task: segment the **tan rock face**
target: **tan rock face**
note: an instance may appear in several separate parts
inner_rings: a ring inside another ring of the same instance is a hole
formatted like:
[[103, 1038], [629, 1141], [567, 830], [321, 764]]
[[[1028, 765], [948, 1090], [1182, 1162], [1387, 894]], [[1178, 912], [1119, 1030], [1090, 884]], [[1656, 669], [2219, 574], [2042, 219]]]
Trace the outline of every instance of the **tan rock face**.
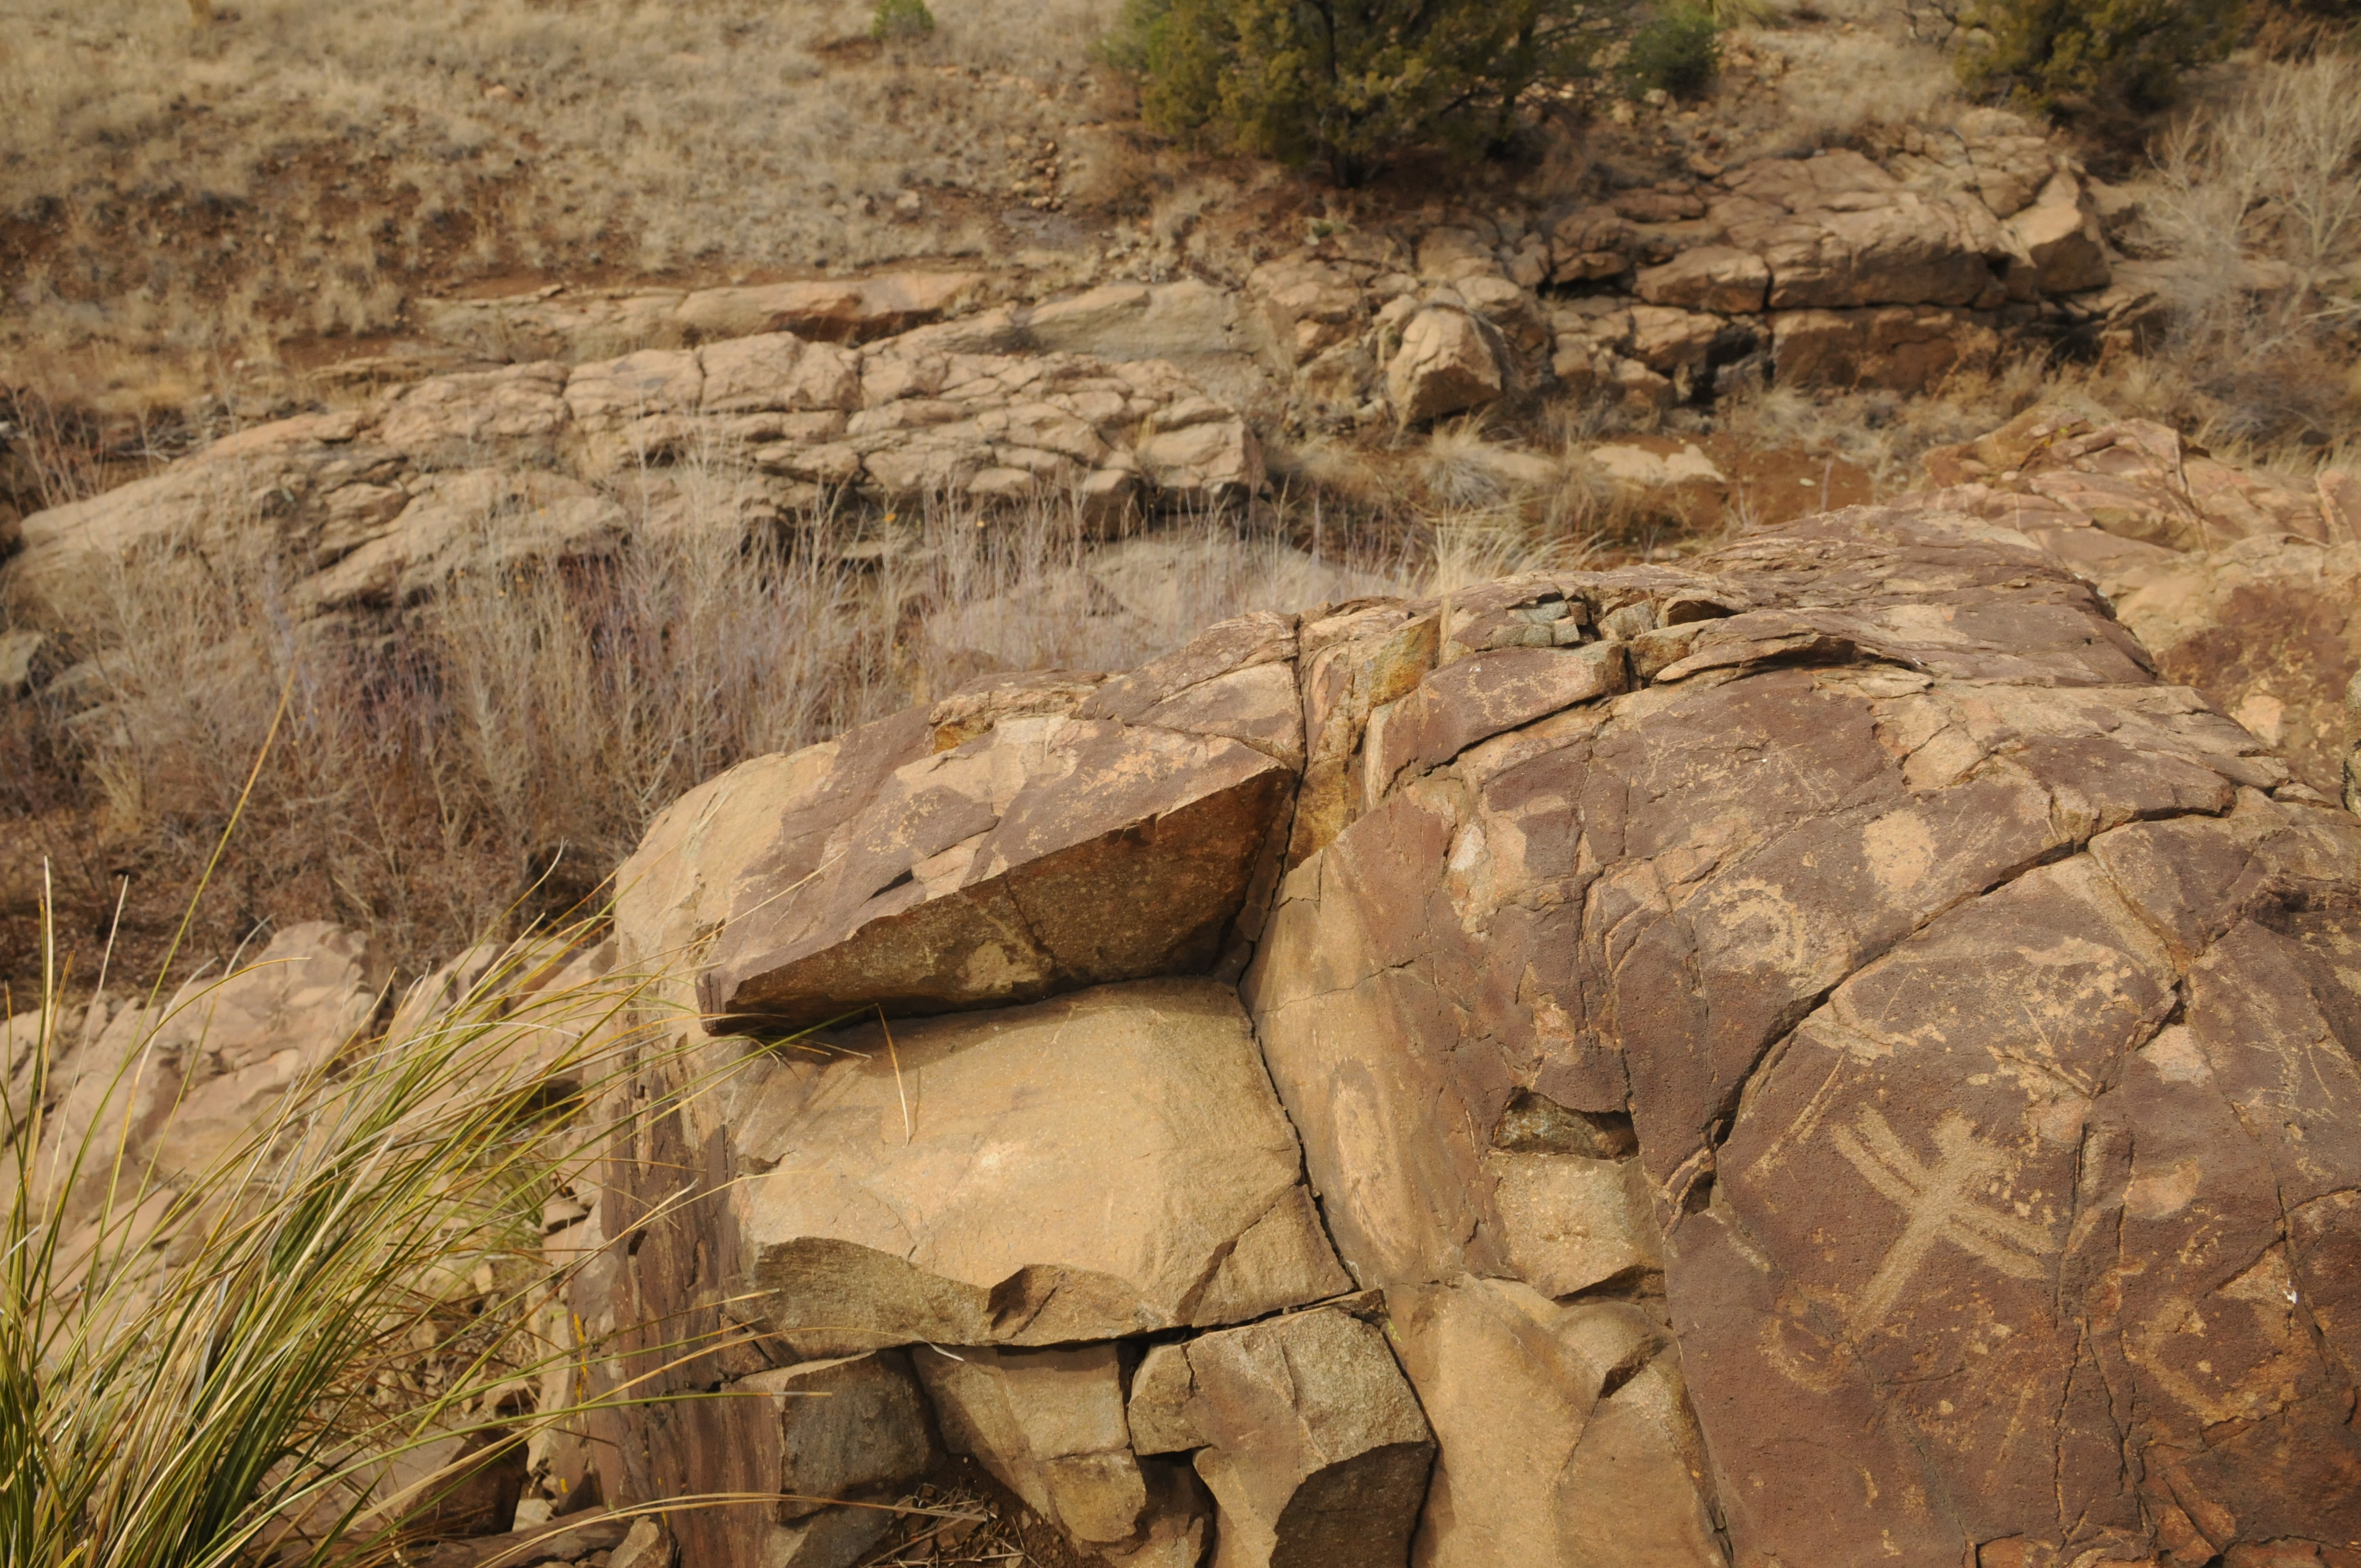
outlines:
[[1047, 1344], [1234, 1321], [1346, 1289], [1302, 1185], [1293, 1134], [1272, 1095], [1245, 1018], [1229, 989], [1209, 981], [1155, 981], [1089, 991], [1035, 1006], [895, 1026], [891, 1053], [876, 1025], [829, 1037], [835, 1055], [814, 1061], [800, 1052], [772, 1064], [729, 1127], [740, 1169], [754, 1173], [729, 1197], [763, 1317], [774, 1332], [809, 1353], [853, 1343]]
[[[1097, 690], [1072, 717], [1009, 718], [947, 751], [928, 751], [889, 769], [884, 735], [836, 766], [877, 759], [856, 775], [813, 777], [811, 800], [781, 802], [809, 851], [748, 861], [732, 890], [730, 914], [699, 991], [708, 1013], [802, 1027], [872, 1004], [900, 1014], [986, 1005], [1138, 976], [1205, 970], [1222, 953], [1272, 835], [1281, 829], [1302, 744], [1291, 681], [1272, 650], [1292, 651], [1292, 629], [1247, 621], [1239, 641], [1220, 628], [1166, 663]], [[817, 819], [831, 804], [842, 813], [831, 823]]]
[[[2139, 1064], [2168, 1057], [2187, 1083], [2287, 1070], [2343, 986], [2325, 966], [2287, 974], [2274, 1025], [2222, 988], [2203, 1025], [2171, 1012], [2237, 952], [2280, 966], [2355, 942], [2343, 914], [2299, 938], [2238, 924], [2361, 850], [2350, 820], [2290, 798], [2285, 766], [2189, 694], [2158, 686], [2092, 597], [2020, 537], [1889, 513], [1851, 513], [1740, 543], [1706, 561], [1738, 612], [1634, 630], [1631, 661], [1653, 684], [1475, 744], [1442, 768], [1402, 780], [1290, 878], [1246, 990], [1341, 1253], [1363, 1282], [1388, 1288], [1409, 1369], [1442, 1444], [1422, 1561], [1714, 1561], [1717, 1523], [1741, 1561], [1840, 1561], [1885, 1550], [1931, 1563], [2007, 1535], [2047, 1562], [2110, 1540], [2141, 1551], [2164, 1498], [2114, 1468], [2125, 1441], [2208, 1458], [2191, 1492], [2218, 1502], [2216, 1542], [2289, 1530], [2350, 1452], [2308, 1391], [2347, 1376], [2241, 1304], [2295, 1264], [2291, 1225], [2260, 1223], [2210, 1266], [2213, 1217], [2277, 1190], [2241, 1138], [2195, 1157], [2187, 1129], [2162, 1141]], [[1573, 1332], [1551, 1298], [1605, 1276], [1645, 1282], [1659, 1257], [1679, 1356], [1592, 1378], [1546, 1345]], [[2135, 1382], [2183, 1389], [2133, 1438], [2102, 1403], [2078, 1403], [2077, 1354], [2099, 1323]], [[2192, 1376], [2194, 1352], [2114, 1316], [2121, 1291], [2191, 1310], [2242, 1348]], [[1493, 1535], [1568, 1476], [1613, 1476], [1547, 1552]], [[2214, 1453], [2202, 1430], [2230, 1408], [2327, 1449], [2287, 1466]], [[2169, 1269], [2087, 1253], [2118, 1215], [2163, 1227], [2144, 1247], [2200, 1249]], [[2171, 890], [2215, 854], [2256, 877], [2193, 922]], [[1534, 1390], [1497, 1410], [1455, 1419], [1458, 1389], [1499, 1390], [1510, 1360]], [[1559, 1424], [1521, 1493], [1509, 1481], [1540, 1409]], [[1819, 640], [1855, 650], [1850, 673], [1779, 667]], [[2061, 1511], [2053, 1464], [2087, 1442], [2092, 1458]], [[2115, 1176], [2077, 1176], [2104, 1137], [2123, 1138]], [[2216, 1067], [2200, 1040], [2235, 1036], [2251, 1056]], [[1946, 1368], [1941, 1394], [1904, 1391], [1930, 1357]], [[2015, 1414], [2031, 1387], [2048, 1402], [2032, 1436]], [[2044, 1040], [2023, 1068], [1988, 1073], [2026, 1037]], [[2333, 1098], [2361, 1091], [2340, 1047]], [[1836, 1446], [1830, 1431], [1894, 1433]], [[2220, 1200], [2198, 1203], [2219, 1158]]]
[[1134, 1450], [1125, 1418], [1123, 1356], [1114, 1344], [1022, 1350], [977, 1347], [915, 1353], [950, 1447], [973, 1456], [1038, 1515], [1058, 1524], [1076, 1543], [1117, 1562], [1162, 1558], [1166, 1543], [1202, 1543], [1208, 1526], [1200, 1497], [1170, 1462], [1142, 1459]]
[[1413, 315], [1404, 330], [1400, 347], [1386, 370], [1387, 392], [1398, 419], [1406, 423], [1414, 423], [1496, 401], [1505, 388], [1498, 356], [1479, 325], [1467, 313], [1433, 308]]
[[1422, 1504], [1434, 1448], [1432, 1433], [1378, 1328], [1330, 1307], [1151, 1349], [1134, 1379], [1130, 1418], [1133, 1444], [1143, 1453], [1196, 1450], [1195, 1465], [1220, 1506], [1215, 1568], [1267, 1568], [1270, 1564], [1377, 1565], [1402, 1563]]

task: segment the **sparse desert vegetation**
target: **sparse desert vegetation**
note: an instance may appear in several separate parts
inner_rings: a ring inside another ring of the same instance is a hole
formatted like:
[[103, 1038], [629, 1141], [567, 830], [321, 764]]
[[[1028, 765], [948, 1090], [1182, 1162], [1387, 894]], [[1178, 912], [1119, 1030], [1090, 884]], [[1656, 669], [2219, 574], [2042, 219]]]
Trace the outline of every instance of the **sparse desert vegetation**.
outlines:
[[[1230, 610], [1682, 546], [1827, 499], [1910, 488], [1919, 455], [2048, 403], [2149, 416], [2294, 476], [2345, 464], [2356, 427], [2356, 67], [2314, 27], [2304, 49], [2208, 67], [2227, 26], [2215, 6], [2143, 34], [2130, 7], [2066, 24], [2031, 6], [1995, 19], [1859, 3], [1792, 17], [1763, 6], [1532, 7], [1394, 44], [1383, 7], [1337, 44], [1419, 82], [1344, 125], [1264, 68], [1291, 50], [1271, 12], [1193, 0], [1170, 5], [639, 6], [484, 0], [356, 18], [265, 0], [195, 17], [165, 4], [30, 5], [7, 40], [0, 247], [15, 510], [75, 502], [270, 413], [357, 406], [387, 383], [485, 364], [486, 339], [439, 341], [423, 325], [473, 294], [667, 288], [836, 277], [886, 260], [1010, 270], [963, 308], [1098, 281], [1208, 276], [1236, 291], [1257, 263], [1309, 241], [1350, 252], [1451, 182], [1534, 217], [1450, 231], [1543, 272], [1488, 330], [1544, 367], [1542, 384], [1428, 428], [1345, 407], [1314, 411], [1235, 344], [1223, 363], [1264, 430], [1274, 488], [1248, 515], [1136, 518], [1117, 543], [1047, 493], [1012, 520], [961, 497], [781, 496], [730, 440], [600, 482], [623, 510], [626, 548], [560, 568], [499, 558], [512, 498], [483, 504], [487, 560], [397, 614], [307, 620], [284, 597], [307, 567], [276, 541], [268, 497], [226, 497], [203, 531], [232, 543], [126, 556], [47, 611], [12, 611], [42, 643], [6, 718], [14, 972], [27, 973], [33, 868], [53, 864], [69, 929], [96, 931], [129, 883], [127, 941], [156, 941], [203, 860], [283, 699], [288, 737], [206, 905], [225, 943], [267, 919], [335, 918], [379, 931], [414, 968], [517, 905], [546, 913], [588, 894], [666, 799], [735, 760], [817, 740], [994, 667], [1128, 665]], [[1644, 269], [1706, 218], [1699, 169], [1861, 147], [1946, 181], [1938, 145], [2029, 146], [1977, 102], [2070, 57], [2084, 72], [2113, 60], [2189, 79], [2180, 109], [2082, 155], [2110, 176], [2078, 197], [2154, 300], [2117, 323], [2027, 318], [1948, 370], [1894, 385], [1790, 385], [1738, 317], [1709, 345], [1599, 345], [1594, 281], [1551, 258], [1548, 215], [1587, 202], [1622, 232], [1611, 269]], [[1652, 492], [1588, 455], [1604, 440], [1696, 449], [1717, 480]], [[1311, 157], [1300, 176], [1191, 147]], [[1421, 247], [1361, 275], [1460, 266]], [[1610, 391], [1566, 345], [1632, 378]]]
[[917, 252], [980, 254], [1002, 246], [1001, 210], [1024, 205], [1068, 129], [1096, 115], [1089, 49], [1110, 17], [1098, 0], [1011, 5], [946, 0], [940, 36], [898, 31], [873, 43], [871, 7], [854, 3], [533, 5], [522, 0], [461, 0], [349, 14], [289, 0], [246, 0], [195, 25], [184, 8], [150, 0], [37, 1], [12, 13], [0, 78], [0, 198], [9, 383], [169, 403], [234, 387], [287, 338], [364, 336], [393, 331], [410, 292], [503, 276], [756, 275], [866, 265]]
[[[2031, 1192], [1909, 1261], [1993, 1260], [2004, 1292], [2131, 1214], [2204, 1268], [2109, 1331], [2142, 1369], [2185, 1321], [2266, 1324], [2246, 1382], [2136, 1397], [2174, 1442], [2170, 1487], [2070, 1478], [2047, 1438], [2020, 1493], [2072, 1519], [1928, 1526], [1913, 1563], [2337, 1568], [2287, 1501], [2324, 1488], [2236, 1455], [2257, 1419], [2342, 1431], [2352, 1403], [2303, 1308], [2352, 1256], [2351, 1171], [2277, 1201], [2262, 1260], [2215, 1260], [2215, 1167], [2141, 1165], [2201, 1118], [2125, 1101], [2233, 1079], [2221, 1031], [2316, 1069], [2351, 1014], [2349, 807], [2361, 791], [2361, 49], [2348, 7], [2189, 0], [401, 0], [366, 13], [278, 0], [17, 0], [0, 44], [0, 1560], [27, 1566], [902, 1568], [977, 1562], [1163, 1568], [1330, 1558], [1276, 1541], [1325, 1513], [1271, 1436], [1330, 1397], [1369, 1429], [1299, 1469], [1355, 1475], [1356, 1542], [1384, 1559], [1523, 1568], [1419, 1499], [1501, 1430], [1561, 1448], [1516, 1514], [1564, 1564], [1622, 1561], [1854, 1561], [1850, 1469], [1821, 1486], [1828, 1541], [1744, 1555], [1774, 1531], [1709, 1458], [1667, 1281], [1767, 1201], [1860, 1176], [1898, 1205]], [[1719, 1354], [1777, 1354], [1778, 1389], [1836, 1387], [1910, 1329], [1894, 1266], [1818, 1286], [1800, 1251]], [[1955, 1019], [2078, 964], [2029, 1111], [1922, 1065]], [[1749, 1165], [1814, 1020], [1848, 1008], [1842, 1071], [1912, 1071]], [[2071, 934], [2071, 964], [1992, 938], [1897, 1045], [1857, 998], [1977, 920]], [[1776, 1414], [1829, 1453], [1911, 1417], [1891, 1377], [1849, 1416]], [[1983, 1486], [1921, 1442], [1868, 1489], [1907, 1500]], [[2159, 865], [2262, 867], [2160, 911], [2139, 833]], [[1090, 1402], [1016, 1449], [1028, 1366]], [[1648, 975], [1710, 1026], [1664, 1069]], [[2322, 1009], [2257, 1023], [2208, 990], [2222, 975]], [[1452, 1360], [1499, 1332], [1524, 1386]], [[2134, 1444], [2092, 1415], [2095, 1475]], [[2010, 1362], [2008, 1397], [2068, 1376]]]

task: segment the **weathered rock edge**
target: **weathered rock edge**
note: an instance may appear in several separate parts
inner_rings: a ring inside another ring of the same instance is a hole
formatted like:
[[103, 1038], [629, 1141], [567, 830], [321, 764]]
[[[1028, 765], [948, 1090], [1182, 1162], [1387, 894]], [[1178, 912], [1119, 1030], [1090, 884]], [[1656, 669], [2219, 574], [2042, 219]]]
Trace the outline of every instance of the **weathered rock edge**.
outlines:
[[[1421, 1564], [1833, 1563], [2343, 1562], [2361, 1537], [2361, 1448], [2351, 1429], [2361, 1316], [2361, 828], [2191, 690], [2166, 685], [2091, 586], [2021, 532], [1925, 506], [1852, 510], [1746, 538], [1684, 566], [1533, 575], [1424, 601], [1366, 601], [1224, 629], [1123, 684], [1014, 682], [712, 780], [664, 815], [629, 871], [619, 939], [640, 957], [703, 941], [750, 900], [829, 898], [838, 831], [950, 756], [1004, 781], [952, 793], [1007, 801], [1096, 733], [1221, 734], [1296, 780], [1210, 963], [1239, 984], [1274, 1102], [1273, 1177], [1299, 1141], [1308, 1188], [1257, 1211], [1235, 1157], [1191, 1168], [1195, 1136], [1135, 1137], [1176, 1101], [1147, 1070], [1173, 999], [1224, 996], [1222, 979], [1044, 980], [1049, 1000], [896, 1027], [919, 1092], [860, 1035], [829, 1037], [827, 1057], [762, 1063], [615, 1163], [611, 1226], [690, 1173], [705, 1194], [577, 1298], [586, 1320], [744, 1324], [749, 1355], [782, 1361], [906, 1343], [1115, 1343], [1250, 1321], [1364, 1286], [1439, 1450], [1411, 1553]], [[956, 1129], [991, 1093], [930, 1102], [923, 1080], [947, 1067], [1020, 1087], [1004, 1103], [1044, 1130], [1082, 1124], [1060, 1096], [1097, 1103], [1093, 1147], [1170, 1151], [1156, 1191], [1176, 1241], [1292, 1212], [1215, 1311], [1195, 1272], [1114, 1248], [1093, 1206], [1141, 1197], [1090, 1158]], [[1334, 1532], [1290, 1515], [1320, 1405], [1305, 1382], [1284, 1417], [1159, 1417], [1134, 1445], [1207, 1447], [1223, 1553]], [[1130, 1530], [1117, 1552], [1187, 1549], [1194, 1503], [1153, 1507], [1128, 1458], [1067, 1448], [1099, 1481], [1056, 1505]], [[937, 1225], [928, 1207], [968, 1179], [930, 1147], [1008, 1150], [1028, 1218]], [[695, 1481], [677, 1431], [620, 1420], [601, 1435], [612, 1496]], [[1264, 672], [1286, 672], [1301, 707], [1291, 741], [1270, 729]], [[719, 1387], [752, 1371], [716, 1361], [664, 1369], [667, 1387]], [[990, 983], [927, 1005], [1002, 1007]], [[1131, 1033], [1063, 1030], [1081, 1008]]]

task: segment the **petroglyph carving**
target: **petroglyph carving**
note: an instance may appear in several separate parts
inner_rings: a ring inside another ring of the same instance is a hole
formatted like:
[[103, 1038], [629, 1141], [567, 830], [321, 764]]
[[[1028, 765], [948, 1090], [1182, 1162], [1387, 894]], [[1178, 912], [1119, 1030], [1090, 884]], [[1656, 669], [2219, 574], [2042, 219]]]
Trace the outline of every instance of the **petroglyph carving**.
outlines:
[[1971, 1124], [1956, 1113], [1945, 1116], [1934, 1131], [1938, 1156], [1931, 1167], [1921, 1163], [1874, 1109], [1864, 1109], [1851, 1128], [1837, 1127], [1829, 1135], [1839, 1151], [1874, 1189], [1902, 1207], [1908, 1217], [1903, 1231], [1848, 1316], [1848, 1328], [1856, 1336], [1885, 1320], [1938, 1243], [1949, 1242], [2002, 1273], [2019, 1278], [2038, 1277], [2055, 1244], [2042, 1226], [1978, 1203], [1976, 1200], [2006, 1168], [2004, 1154], [1976, 1141]]

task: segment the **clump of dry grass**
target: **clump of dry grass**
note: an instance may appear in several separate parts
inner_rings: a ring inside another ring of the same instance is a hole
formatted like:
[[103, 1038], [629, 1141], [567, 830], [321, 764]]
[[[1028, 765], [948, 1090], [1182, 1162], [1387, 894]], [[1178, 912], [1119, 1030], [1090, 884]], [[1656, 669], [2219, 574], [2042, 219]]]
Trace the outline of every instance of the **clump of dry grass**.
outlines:
[[1806, 154], [1821, 147], [1849, 143], [1872, 127], [1914, 126], [1939, 120], [1960, 103], [1960, 88], [1949, 59], [1941, 49], [1909, 38], [1892, 14], [1865, 16], [1861, 27], [1778, 29], [1746, 33], [1738, 39], [1738, 54], [1752, 80], [1752, 91], [1724, 91], [1730, 160]]
[[2262, 61], [2250, 66], [2240, 92], [2224, 108], [2191, 115], [2163, 137], [2158, 159], [2158, 190], [2146, 215], [2175, 258], [2168, 278], [2174, 326], [2165, 352], [2209, 402], [2204, 422], [2222, 436], [2271, 444], [2308, 438], [2314, 446], [2350, 437], [2361, 423], [2361, 389], [2350, 369], [2361, 323], [2361, 59], [2327, 49], [2300, 62]]
[[201, 26], [167, 0], [27, 0], [11, 9], [0, 71], [0, 271], [12, 321], [0, 352], [30, 362], [61, 393], [84, 343], [169, 347], [211, 387], [287, 335], [390, 331], [410, 286], [519, 270], [804, 269], [987, 248], [1002, 207], [1036, 194], [1045, 151], [1094, 113], [1088, 49], [1111, 14], [1109, 0], [1055, 0], [1018, 6], [942, 0], [934, 33], [879, 47], [867, 40], [871, 7], [847, 0], [707, 0], [654, 8], [618, 0], [455, 0], [434, 6], [325, 7], [298, 0], [247, 0]]
[[[533, 921], [584, 899], [632, 849], [652, 815], [694, 784], [747, 757], [807, 745], [996, 669], [1130, 669], [1234, 613], [1414, 587], [1430, 561], [1416, 541], [1332, 537], [1319, 557], [1290, 544], [1284, 532], [1212, 514], [1106, 541], [1063, 500], [990, 514], [935, 501], [882, 520], [827, 507], [749, 529], [726, 471], [701, 477], [691, 466], [625, 497], [627, 541], [609, 554], [554, 564], [502, 558], [500, 517], [484, 517], [480, 544], [432, 594], [401, 609], [311, 616], [290, 592], [304, 572], [260, 516], [225, 517], [197, 538], [104, 566], [46, 625], [65, 672], [25, 697], [0, 694], [0, 833], [56, 861], [71, 924], [95, 927], [130, 881], [126, 922], [134, 948], [158, 938], [242, 797], [246, 826], [208, 886], [202, 925], [207, 956], [223, 952], [261, 923], [321, 918], [372, 933], [414, 973], [507, 920]], [[246, 765], [275, 721], [285, 730], [274, 766], [246, 797]], [[21, 891], [3, 973], [26, 970], [31, 955]]]
[[[12, 1054], [0, 1154], [0, 1559], [27, 1568], [223, 1568], [261, 1561], [361, 1567], [401, 1562], [405, 1535], [503, 1448], [578, 1411], [520, 1409], [518, 1390], [544, 1366], [584, 1353], [543, 1345], [533, 1327], [578, 1266], [543, 1258], [538, 1218], [554, 1171], [580, 1168], [609, 1135], [582, 1113], [643, 1068], [652, 1045], [626, 1019], [653, 1000], [644, 978], [614, 974], [550, 986], [538, 956], [511, 955], [460, 996], [381, 1037], [307, 1042], [314, 1063], [261, 1120], [192, 1172], [167, 1172], [148, 1156], [172, 1135], [178, 1105], [134, 1127], [139, 1078], [166, 1071], [158, 1037], [204, 1015], [206, 996], [236, 974], [165, 997], [161, 974], [119, 1059], [72, 1063], [104, 1099], [80, 1124], [55, 1102], [53, 1073], [100, 1043], [73, 1040], [63, 1004], [70, 979], [48, 919], [36, 1010], [5, 1025]], [[69, 1195], [100, 1194], [87, 1219]]]
[[2009, 358], [1990, 372], [1956, 375], [1927, 394], [1915, 397], [1885, 390], [1844, 391], [1780, 386], [1761, 387], [1724, 400], [1716, 409], [1717, 428], [1751, 447], [1837, 457], [1864, 469], [1882, 495], [1909, 488], [1919, 483], [1918, 458], [1927, 450], [1979, 436], [2037, 403], [2079, 395], [2086, 372], [2054, 368], [2037, 355]]

